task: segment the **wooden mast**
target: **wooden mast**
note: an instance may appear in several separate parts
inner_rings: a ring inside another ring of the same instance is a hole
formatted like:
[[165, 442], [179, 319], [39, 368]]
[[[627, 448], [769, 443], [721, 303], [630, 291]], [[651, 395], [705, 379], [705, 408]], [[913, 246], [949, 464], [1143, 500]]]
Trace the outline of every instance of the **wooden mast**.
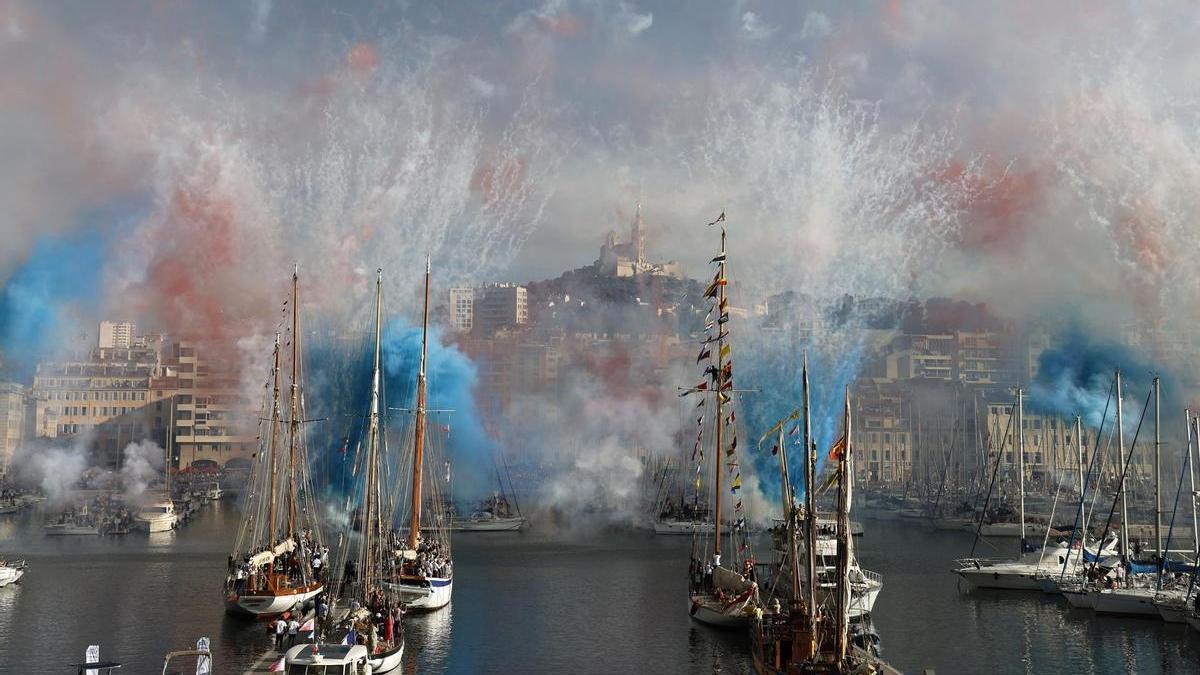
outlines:
[[[716, 418], [714, 472], [715, 497], [714, 504], [714, 558], [720, 556], [721, 534], [721, 505], [723, 454], [723, 407], [724, 365], [723, 361], [724, 341], [721, 324], [717, 324], [717, 375]], [[726, 298], [725, 288], [726, 274], [726, 230], [722, 224], [720, 259], [717, 278], [718, 290], [718, 318], [722, 315]]]
[[361, 562], [363, 580], [361, 585], [364, 598], [369, 594], [374, 573], [375, 547], [382, 547], [382, 532], [379, 522], [381, 518], [381, 506], [378, 502], [377, 487], [379, 480], [377, 464], [379, 424], [381, 313], [382, 271], [377, 269], [375, 317], [374, 352], [368, 438], [367, 472], [364, 493], [365, 504], [363, 524], [364, 536], [363, 558]]
[[1024, 556], [1026, 540], [1025, 535], [1026, 522], [1025, 515], [1025, 493], [1024, 488], [1025, 466], [1024, 460], [1025, 452], [1023, 406], [1023, 390], [1018, 387], [1017, 392], [1018, 453], [1018, 478], [1020, 533], [1018, 560]]
[[837, 607], [838, 611], [835, 641], [835, 659], [839, 664], [845, 659], [848, 651], [848, 642], [850, 591], [848, 580], [849, 559], [851, 554], [850, 548], [849, 517], [851, 483], [849, 458], [851, 451], [851, 413], [849, 384], [845, 389], [844, 412], [844, 441], [838, 460], [838, 471], [837, 572]]
[[810, 655], [816, 653], [816, 637], [817, 613], [815, 583], [816, 577], [817, 518], [814, 489], [816, 479], [815, 456], [811, 432], [810, 393], [807, 363], [807, 352], [803, 353], [802, 387], [802, 400], [804, 420], [804, 453], [805, 469], [804, 473], [807, 522], [806, 527], [806, 542], [807, 570], [805, 584], [807, 594], [806, 601], [808, 617], [808, 623], [812, 636], [807, 650]]
[[431, 262], [428, 256], [425, 277], [421, 356], [417, 390], [417, 402], [415, 423], [411, 515], [411, 528], [409, 538], [409, 548], [416, 551], [421, 527], [421, 518], [422, 480], [425, 422], [426, 396], [426, 360], [427, 348]]
[[280, 386], [280, 336], [277, 331], [275, 339], [274, 352], [272, 406], [271, 428], [269, 441], [271, 466], [270, 483], [269, 527], [270, 537], [268, 543], [269, 547], [274, 547], [276, 542], [276, 507], [277, 493], [276, 489], [277, 459], [277, 446], [279, 435], [279, 426], [280, 410], [279, 406]]
[[298, 409], [299, 344], [298, 271], [298, 264], [293, 272], [292, 317], [292, 355], [291, 374], [289, 436], [289, 490], [288, 537], [293, 539], [295, 532], [296, 506], [296, 475], [295, 471], [296, 461], [296, 445], [300, 421]]

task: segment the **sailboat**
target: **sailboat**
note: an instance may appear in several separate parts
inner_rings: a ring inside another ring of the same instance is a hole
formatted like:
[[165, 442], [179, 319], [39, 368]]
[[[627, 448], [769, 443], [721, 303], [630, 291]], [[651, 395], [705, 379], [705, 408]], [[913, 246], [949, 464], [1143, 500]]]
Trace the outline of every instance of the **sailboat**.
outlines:
[[287, 420], [288, 434], [285, 442], [283, 429], [285, 421], [280, 406], [281, 374], [281, 346], [279, 333], [275, 337], [269, 406], [268, 433], [259, 435], [262, 439], [247, 487], [249, 495], [244, 508], [242, 524], [229, 563], [229, 571], [224, 590], [227, 613], [260, 617], [280, 614], [318, 595], [324, 587], [312, 568], [313, 555], [323, 550], [302, 432], [301, 362], [297, 270], [292, 277], [290, 414]]
[[141, 507], [134, 517], [134, 524], [137, 529], [152, 533], [170, 531], [178, 525], [179, 517], [171, 497], [171, 483], [170, 474], [171, 470], [170, 451], [172, 439], [169, 432], [164, 455], [164, 489], [161, 497], [147, 500]]
[[[696, 410], [703, 410], [709, 399], [715, 399], [715, 415], [711, 422], [714, 433], [714, 444], [709, 457], [713, 480], [713, 496], [711, 554], [708, 533], [698, 530], [693, 532], [692, 549], [689, 574], [689, 615], [697, 621], [719, 627], [745, 627], [760, 602], [752, 562], [742, 566], [742, 554], [750, 550], [740, 492], [742, 482], [737, 452], [736, 415], [732, 408], [733, 374], [728, 328], [729, 314], [726, 293], [726, 230], [722, 225], [720, 253], [711, 260], [719, 267], [704, 297], [712, 302], [705, 325], [706, 337], [696, 363], [709, 361], [704, 378], [698, 385], [684, 391], [682, 396], [696, 394], [701, 398]], [[728, 566], [722, 564], [722, 481], [726, 475], [730, 480], [729, 491], [737, 500], [733, 509], [736, 518], [728, 530]], [[704, 414], [697, 418], [697, 438], [693, 453], [696, 464], [696, 489], [701, 488], [706, 456], [702, 442], [705, 428]], [[727, 426], [730, 433], [728, 442], [724, 439]], [[724, 213], [714, 223], [724, 221]]]
[[[786, 605], [774, 600], [765, 612], [760, 609], [750, 627], [754, 671], [764, 675], [799, 675], [803, 674], [868, 672], [894, 674], [899, 672], [879, 659], [874, 652], [854, 644], [851, 632], [852, 580], [850, 576], [853, 546], [849, 515], [852, 502], [851, 456], [852, 452], [850, 395], [848, 386], [845, 395], [843, 436], [832, 448], [830, 458], [837, 462], [836, 569], [833, 592], [821, 597], [816, 591], [821, 582], [817, 574], [818, 528], [810, 525], [818, 522], [816, 518], [804, 519], [791, 491], [786, 451], [782, 431], [787, 418], [777, 425], [786, 530], [786, 563], [779, 566], [780, 573], [790, 578], [775, 587], [787, 589]], [[805, 368], [804, 404], [805, 450], [805, 513], [815, 513], [815, 489], [816, 457], [812, 443], [808, 401], [807, 372]], [[804, 537], [803, 548], [800, 543], [801, 531]]]
[[[428, 258], [424, 282], [424, 297], [420, 362], [417, 380], [410, 490], [410, 521], [408, 534], [399, 541], [395, 554], [400, 564], [389, 580], [383, 582], [384, 589], [398, 593], [410, 611], [433, 611], [446, 606], [451, 600], [453, 577], [449, 530], [443, 501], [439, 498], [436, 482], [426, 481], [424, 475], [426, 470], [427, 358], [431, 264]], [[427, 499], [432, 506], [427, 515], [424, 507]]]
[[[1034, 547], [1028, 544], [1026, 522], [1024, 481], [1025, 473], [1024, 458], [1025, 454], [1024, 431], [1024, 394], [1022, 388], [1016, 391], [1015, 418], [1010, 416], [1010, 423], [1017, 426], [1017, 464], [1019, 503], [1017, 530], [1019, 549], [1018, 558], [1010, 560], [997, 560], [973, 557], [957, 560], [955, 572], [973, 588], [984, 588], [1014, 590], [1041, 590], [1043, 563], [1048, 557], [1053, 562], [1066, 555], [1070, 549], [1063, 545], [1049, 552], [1043, 547]], [[1098, 551], [1088, 550], [1090, 556], [1111, 554], [1114, 542], [1110, 540]], [[980, 525], [980, 533], [986, 535], [986, 525]], [[998, 453], [997, 464], [1004, 452], [1002, 447]], [[1049, 534], [1044, 530], [1040, 530], [1042, 535]]]
[[390, 460], [381, 410], [386, 409], [381, 384], [382, 270], [377, 271], [373, 364], [364, 453], [357, 455], [354, 470], [357, 497], [361, 500], [361, 536], [346, 538], [344, 570], [354, 570], [341, 579], [340, 598], [347, 606], [340, 622], [346, 629], [337, 643], [306, 645], [307, 649], [291, 649], [285, 656], [285, 664], [290, 668], [297, 665], [303, 673], [304, 667], [312, 664], [314, 654], [321, 657], [318, 661], [346, 654], [346, 636], [351, 629], [357, 634], [371, 636], [367, 646], [371, 673], [387, 673], [398, 667], [403, 656], [404, 642], [398, 619], [403, 601], [399, 593], [386, 585], [395, 568], [392, 521], [393, 509], [387, 497], [386, 483]]
[[507, 463], [500, 454], [504, 467], [504, 475], [508, 480], [511, 496], [504, 490], [504, 481], [497, 466], [497, 490], [481, 504], [479, 508], [466, 517], [454, 518], [450, 530], [457, 532], [509, 532], [521, 530], [527, 524], [527, 519], [521, 511], [508, 471]]

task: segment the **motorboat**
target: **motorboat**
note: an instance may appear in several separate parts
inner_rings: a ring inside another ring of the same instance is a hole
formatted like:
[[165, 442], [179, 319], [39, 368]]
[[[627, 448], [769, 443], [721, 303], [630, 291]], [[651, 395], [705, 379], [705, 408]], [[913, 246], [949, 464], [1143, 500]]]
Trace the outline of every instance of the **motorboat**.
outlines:
[[0, 561], [0, 588], [18, 582], [23, 575], [26, 565], [25, 561], [21, 560], [12, 562]]
[[523, 528], [527, 519], [523, 516], [501, 517], [490, 511], [479, 511], [474, 513], [470, 517], [463, 519], [456, 519], [451, 522], [450, 530], [457, 532], [479, 531], [484, 532], [517, 531]]
[[166, 498], [149, 502], [134, 516], [135, 528], [151, 533], [162, 532], [174, 529], [178, 521], [178, 516], [173, 501]]
[[662, 535], [682, 535], [705, 534], [711, 535], [714, 531], [714, 526], [712, 522], [708, 522], [686, 519], [663, 519], [661, 520], [655, 520], [653, 524], [655, 534]]

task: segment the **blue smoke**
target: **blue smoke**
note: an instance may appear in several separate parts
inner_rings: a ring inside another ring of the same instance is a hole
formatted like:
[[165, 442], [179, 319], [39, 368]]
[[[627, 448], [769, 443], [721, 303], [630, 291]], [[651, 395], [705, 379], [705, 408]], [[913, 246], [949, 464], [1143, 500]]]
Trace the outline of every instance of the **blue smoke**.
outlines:
[[100, 286], [98, 279], [105, 259], [106, 249], [104, 238], [98, 229], [88, 228], [72, 234], [39, 238], [25, 262], [8, 279], [0, 293], [0, 347], [7, 377], [24, 380], [30, 376], [38, 360], [71, 332], [66, 322], [67, 310], [73, 302], [82, 307], [93, 307], [99, 301]]
[[[335, 499], [350, 494], [353, 481], [351, 474], [356, 450], [360, 448], [367, 428], [370, 395], [373, 342], [368, 334], [350, 344], [329, 331], [318, 332], [328, 337], [310, 341], [305, 354], [308, 391], [306, 398], [311, 418], [326, 420], [323, 432], [310, 433], [311, 462], [325, 495]], [[491, 491], [493, 443], [485, 433], [473, 394], [478, 377], [475, 364], [454, 346], [442, 344], [440, 331], [431, 328], [427, 358], [427, 410], [450, 410], [454, 413], [430, 412], [427, 416], [428, 439], [444, 448], [452, 466], [454, 498], [458, 500], [477, 500]], [[420, 358], [421, 328], [398, 319], [386, 324], [381, 342], [384, 399], [389, 448], [395, 458], [408, 452], [412, 415], [396, 408], [412, 409], [415, 405], [415, 391]], [[442, 476], [442, 469], [427, 463], [427, 476]]]
[[[1068, 420], [1080, 414], [1085, 424], [1093, 428], [1099, 427], [1115, 371], [1119, 369], [1122, 375], [1127, 420], [1140, 415], [1142, 402], [1153, 376], [1165, 372], [1161, 366], [1136, 354], [1126, 346], [1109, 341], [1094, 340], [1080, 324], [1074, 323], [1055, 337], [1055, 346], [1041, 353], [1037, 378], [1031, 384], [1026, 406], [1033, 412], [1058, 415]], [[1178, 384], [1173, 377], [1164, 376], [1161, 381], [1162, 404], [1165, 411], [1181, 410]], [[1113, 403], [1109, 408], [1110, 423], [1116, 407]]]
[[[782, 418], [802, 406], [802, 355], [807, 350], [808, 358], [812, 433], [818, 449], [818, 472], [823, 467], [828, 449], [841, 434], [844, 411], [845, 388], [860, 374], [864, 352], [860, 330], [838, 331], [847, 336], [846, 344], [818, 344], [780, 339], [779, 333], [749, 330], [733, 355], [735, 363], [735, 380], [740, 387], [758, 390], [741, 396], [738, 415], [745, 414], [745, 429], [752, 435], [742, 456], [751, 459], [767, 497], [778, 497], [780, 492], [778, 458], [769, 452], [775, 439], [767, 439], [760, 448], [754, 446], [760, 435]], [[798, 496], [803, 494], [803, 427], [795, 437], [786, 434], [794, 425], [788, 425], [785, 434], [792, 480]]]

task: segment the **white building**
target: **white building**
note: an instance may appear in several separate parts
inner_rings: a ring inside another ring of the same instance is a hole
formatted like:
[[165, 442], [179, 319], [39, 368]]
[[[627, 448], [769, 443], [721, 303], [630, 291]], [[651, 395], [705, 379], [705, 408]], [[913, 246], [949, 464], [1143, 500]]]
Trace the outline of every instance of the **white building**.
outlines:
[[118, 322], [106, 320], [99, 323], [98, 347], [102, 349], [109, 348], [128, 349], [132, 347], [135, 339], [136, 327], [133, 322]]

